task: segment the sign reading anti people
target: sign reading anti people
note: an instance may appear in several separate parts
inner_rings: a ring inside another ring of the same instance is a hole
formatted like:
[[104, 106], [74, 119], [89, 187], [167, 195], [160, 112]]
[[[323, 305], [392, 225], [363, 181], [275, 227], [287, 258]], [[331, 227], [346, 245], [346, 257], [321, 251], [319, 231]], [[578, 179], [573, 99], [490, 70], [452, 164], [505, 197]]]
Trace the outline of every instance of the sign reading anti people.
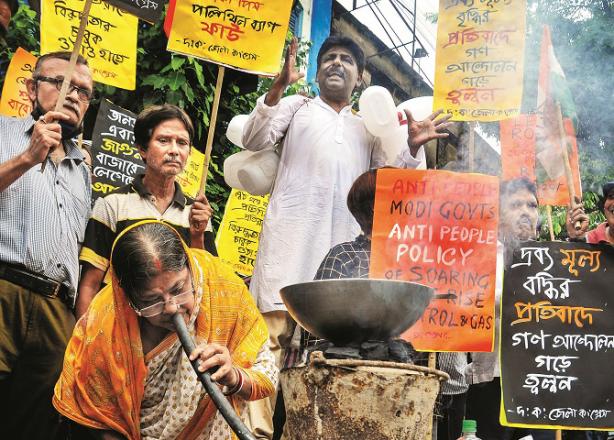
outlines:
[[117, 188], [131, 183], [135, 174], [143, 171], [145, 167], [138, 150], [134, 145], [134, 138], [133, 129], [136, 117], [133, 113], [103, 99], [97, 115], [92, 141], [92, 162], [93, 172], [92, 195], [94, 199], [107, 194]]
[[276, 74], [279, 70], [279, 64], [287, 32], [292, 2], [287, 0], [177, 0], [167, 50], [193, 56], [248, 72], [269, 75]]
[[27, 92], [26, 83], [26, 79], [31, 77], [37, 58], [27, 51], [20, 47], [16, 51], [7, 70], [1, 97], [0, 98], [0, 114], [7, 116], [24, 117], [32, 111], [32, 105]]
[[[126, 89], [134, 90], [136, 82], [137, 30], [138, 18], [126, 13], [102, 0], [93, 0], [88, 22], [81, 45], [81, 55], [88, 59], [94, 81]], [[41, 5], [41, 54], [57, 51], [72, 51], [77, 37], [81, 14], [84, 8], [84, 0], [42, 0]]]
[[434, 96], [434, 108], [442, 108], [453, 115], [453, 121], [497, 121], [517, 115], [520, 109], [523, 85], [523, 68], [525, 37], [525, 22], [526, 0], [440, 0], [438, 23]]
[[581, 244], [524, 242], [515, 250], [510, 268], [505, 273], [502, 300], [501, 335], [501, 364], [503, 399], [501, 422], [507, 425], [528, 427], [614, 429], [614, 382], [611, 378], [611, 369], [614, 364], [614, 321], [612, 317], [612, 297], [614, 282], [614, 248], [610, 246]]
[[499, 183], [497, 177], [474, 174], [433, 171], [382, 169], [378, 171], [372, 240], [370, 278], [396, 279], [419, 283], [435, 288], [435, 296], [419, 321], [402, 336], [420, 350], [445, 351], [492, 351], [494, 327], [494, 293], [496, 268]]

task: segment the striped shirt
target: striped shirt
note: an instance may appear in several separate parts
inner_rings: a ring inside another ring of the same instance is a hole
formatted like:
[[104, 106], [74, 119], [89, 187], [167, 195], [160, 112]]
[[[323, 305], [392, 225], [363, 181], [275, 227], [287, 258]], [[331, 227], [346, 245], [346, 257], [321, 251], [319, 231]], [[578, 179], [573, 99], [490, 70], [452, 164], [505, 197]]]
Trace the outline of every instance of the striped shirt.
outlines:
[[[34, 166], [3, 191], [0, 194], [0, 262], [21, 265], [30, 271], [40, 274], [69, 286], [69, 294], [74, 297], [78, 280], [78, 263], [79, 245], [83, 240], [85, 229], [90, 212], [91, 200], [91, 183], [89, 170], [84, 162], [84, 157], [73, 140], [64, 143], [67, 155], [57, 166], [49, 159], [44, 173], [39, 172], [40, 166]], [[22, 118], [0, 117], [0, 164], [5, 162], [22, 153], [28, 148], [34, 121], [32, 117]]]
[[[127, 227], [144, 219], [153, 219], [162, 220], [176, 229], [186, 243], [190, 244], [190, 230], [189, 215], [193, 199], [186, 197], [177, 182], [175, 182], [175, 192], [171, 203], [164, 213], [160, 213], [154, 203], [152, 195], [143, 184], [143, 174], [138, 174], [131, 184], [121, 187], [107, 195], [96, 200], [91, 217], [87, 225], [84, 244], [79, 259], [107, 273], [113, 243], [118, 234]], [[215, 248], [211, 222], [208, 223], [205, 233], [205, 249], [213, 255], [217, 255]], [[109, 282], [108, 273], [105, 279], [105, 283]]]

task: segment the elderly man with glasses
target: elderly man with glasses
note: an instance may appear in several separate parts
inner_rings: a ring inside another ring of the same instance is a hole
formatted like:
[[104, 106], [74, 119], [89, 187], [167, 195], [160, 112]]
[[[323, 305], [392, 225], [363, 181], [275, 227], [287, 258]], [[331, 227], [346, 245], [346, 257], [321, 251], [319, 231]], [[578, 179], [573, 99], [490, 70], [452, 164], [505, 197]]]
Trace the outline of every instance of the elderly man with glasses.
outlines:
[[27, 91], [34, 108], [32, 114], [24, 118], [0, 117], [0, 311], [0, 429], [5, 439], [53, 439], [58, 428], [59, 417], [51, 405], [53, 387], [59, 376], [65, 349], [75, 322], [72, 310], [79, 272], [78, 254], [90, 212], [91, 178], [82, 153], [73, 139], [81, 130], [83, 119], [93, 93], [93, 80], [86, 60], [79, 56], [64, 104], [59, 111], [54, 111], [59, 95], [59, 90], [69, 63], [70, 52], [58, 52], [40, 56], [31, 78], [26, 81]]

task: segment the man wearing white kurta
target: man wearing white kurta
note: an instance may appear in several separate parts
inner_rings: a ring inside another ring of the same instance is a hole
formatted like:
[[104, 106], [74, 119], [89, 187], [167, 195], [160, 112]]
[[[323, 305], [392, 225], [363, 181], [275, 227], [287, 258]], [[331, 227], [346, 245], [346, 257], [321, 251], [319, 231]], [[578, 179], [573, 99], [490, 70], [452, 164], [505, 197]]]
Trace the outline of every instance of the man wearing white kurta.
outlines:
[[[365, 171], [385, 165], [385, 156], [378, 139], [368, 133], [360, 117], [352, 112], [350, 101], [352, 91], [360, 82], [365, 63], [364, 54], [356, 42], [344, 37], [331, 37], [324, 42], [318, 54], [318, 68], [317, 77], [321, 95], [313, 99], [297, 95], [281, 98], [285, 88], [302, 77], [296, 70], [296, 40], [289, 46], [284, 67], [267, 94], [259, 99], [243, 130], [243, 145], [249, 150], [259, 150], [283, 142], [278, 171], [264, 222], [250, 290], [269, 327], [272, 345], [279, 365], [283, 359], [282, 352], [292, 335], [293, 327], [279, 293], [282, 287], [292, 284], [312, 280], [321, 261], [331, 247], [341, 242], [353, 240], [361, 230], [348, 210], [346, 203], [348, 191], [355, 179]], [[424, 151], [420, 146], [432, 139], [445, 137], [448, 117], [436, 119], [439, 112], [420, 122], [415, 121], [408, 115], [410, 137], [408, 148], [397, 157], [394, 165], [403, 168], [416, 168], [424, 159]], [[271, 438], [256, 431], [263, 438]]]

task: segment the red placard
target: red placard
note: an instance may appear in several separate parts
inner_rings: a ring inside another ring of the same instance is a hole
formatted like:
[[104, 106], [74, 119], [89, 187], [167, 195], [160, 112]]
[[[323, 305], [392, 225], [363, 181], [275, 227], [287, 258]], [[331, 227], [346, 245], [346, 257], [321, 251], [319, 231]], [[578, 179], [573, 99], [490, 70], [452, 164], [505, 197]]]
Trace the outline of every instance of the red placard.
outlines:
[[447, 171], [382, 169], [378, 171], [371, 254], [370, 277], [411, 281], [435, 287], [435, 295], [421, 319], [402, 336], [413, 344], [416, 349], [430, 351], [492, 351], [494, 330], [494, 295], [496, 271], [499, 185], [497, 177], [477, 174], [452, 173]]

